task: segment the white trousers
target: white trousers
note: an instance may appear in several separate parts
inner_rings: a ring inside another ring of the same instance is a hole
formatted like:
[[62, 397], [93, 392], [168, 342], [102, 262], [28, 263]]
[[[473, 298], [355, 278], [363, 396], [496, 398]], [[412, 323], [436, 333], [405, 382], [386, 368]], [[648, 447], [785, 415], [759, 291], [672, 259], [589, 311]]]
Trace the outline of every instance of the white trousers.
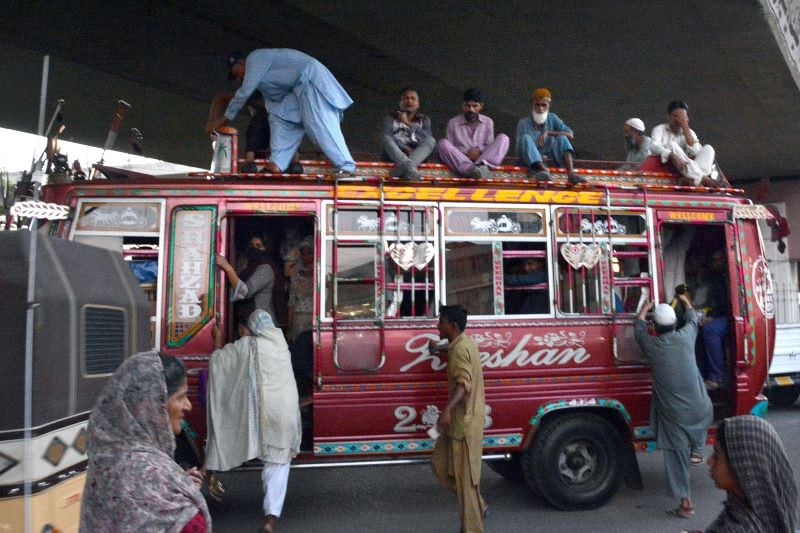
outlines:
[[263, 508], [265, 516], [272, 515], [276, 517], [280, 517], [288, 485], [288, 480], [290, 469], [290, 463], [282, 464], [266, 462], [262, 470], [261, 475], [264, 493]]
[[695, 185], [699, 185], [703, 177], [710, 175], [712, 170], [715, 157], [715, 149], [710, 145], [704, 145], [699, 149], [694, 158], [690, 158], [674, 141], [668, 148], [671, 151], [680, 159], [687, 163], [686, 169], [680, 174], [686, 177], [692, 179]]

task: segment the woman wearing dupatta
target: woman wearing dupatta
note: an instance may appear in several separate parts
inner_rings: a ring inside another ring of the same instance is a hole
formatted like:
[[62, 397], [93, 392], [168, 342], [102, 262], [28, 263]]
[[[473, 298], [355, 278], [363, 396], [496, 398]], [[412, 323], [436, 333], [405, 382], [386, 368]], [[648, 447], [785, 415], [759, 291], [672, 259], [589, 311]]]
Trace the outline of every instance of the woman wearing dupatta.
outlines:
[[206, 463], [208, 470], [230, 470], [249, 460], [258, 459], [263, 462], [262, 479], [265, 494], [263, 505], [267, 520], [262, 530], [272, 532], [282, 510], [287, 487], [291, 460], [300, 451], [301, 429], [298, 395], [288, 346], [281, 330], [276, 328], [269, 313], [259, 309], [253, 312], [248, 321], [247, 328], [251, 334], [222, 347], [220, 330], [216, 326], [213, 334], [217, 348], [212, 354], [209, 366], [208, 399], [208, 436]]
[[724, 504], [724, 509], [712, 524], [706, 529], [706, 533], [758, 533], [762, 532], [779, 533], [795, 532], [798, 525], [797, 516], [797, 504], [798, 492], [793, 472], [780, 439], [773, 427], [763, 419], [750, 415], [725, 418], [718, 427], [714, 453], [708, 462], [711, 476], [718, 488], [727, 491], [728, 496]]
[[85, 532], [125, 531], [182, 532], [190, 533], [211, 531], [211, 518], [197, 482], [174, 461], [175, 437], [174, 428], [179, 428], [184, 413], [192, 408], [185, 396], [185, 381], [174, 396], [178, 399], [175, 406], [171, 406], [161, 359], [154, 351], [132, 355], [117, 370], [104, 388], [93, 409], [89, 421], [88, 473], [82, 501], [80, 531]]

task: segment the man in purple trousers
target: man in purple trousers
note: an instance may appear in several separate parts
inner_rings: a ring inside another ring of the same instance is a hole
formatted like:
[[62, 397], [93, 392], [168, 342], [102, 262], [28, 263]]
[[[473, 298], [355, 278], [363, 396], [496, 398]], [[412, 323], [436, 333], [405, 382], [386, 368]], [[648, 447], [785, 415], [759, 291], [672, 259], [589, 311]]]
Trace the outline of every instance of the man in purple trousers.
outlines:
[[440, 160], [456, 173], [465, 177], [478, 179], [491, 177], [491, 169], [500, 165], [509, 148], [509, 137], [503, 133], [495, 136], [493, 120], [480, 112], [484, 109], [483, 96], [480, 90], [468, 88], [463, 97], [463, 113], [453, 118], [448, 122], [446, 138], [439, 140], [437, 147]]

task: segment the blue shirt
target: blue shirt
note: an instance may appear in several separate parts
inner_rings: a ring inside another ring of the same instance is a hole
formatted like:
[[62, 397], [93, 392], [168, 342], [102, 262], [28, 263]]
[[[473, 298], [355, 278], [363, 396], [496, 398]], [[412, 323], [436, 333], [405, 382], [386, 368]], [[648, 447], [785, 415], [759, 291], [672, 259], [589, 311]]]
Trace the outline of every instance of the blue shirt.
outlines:
[[[556, 131], [572, 133], [572, 130], [554, 113], [550, 112], [543, 125], [535, 125], [531, 116], [525, 117], [518, 122], [516, 137], [516, 152], [518, 157], [524, 157], [524, 152], [522, 142], [523, 135], [529, 135], [533, 137], [534, 143], [544, 131]], [[544, 145], [539, 151], [544, 154], [549, 151], [554, 138], [550, 136], [547, 136]]]
[[302, 122], [299, 101], [307, 97], [306, 90], [309, 85], [313, 86], [333, 108], [343, 110], [352, 105], [353, 101], [329, 70], [321, 63], [312, 57], [293, 49], [259, 49], [250, 53], [246, 59], [245, 74], [242, 85], [229, 104], [225, 113], [226, 119], [232, 120], [246, 103], [251, 94], [257, 89], [263, 96], [268, 112], [287, 121], [298, 123]]

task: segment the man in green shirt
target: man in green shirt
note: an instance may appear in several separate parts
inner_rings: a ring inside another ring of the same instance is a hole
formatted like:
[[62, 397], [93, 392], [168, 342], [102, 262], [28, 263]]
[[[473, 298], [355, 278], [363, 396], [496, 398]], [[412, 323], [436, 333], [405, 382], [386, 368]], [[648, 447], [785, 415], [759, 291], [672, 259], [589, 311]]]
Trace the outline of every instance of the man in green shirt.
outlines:
[[449, 396], [447, 405], [440, 415], [435, 428], [441, 433], [436, 443], [431, 460], [434, 473], [444, 486], [456, 492], [461, 516], [462, 531], [466, 533], [482, 533], [484, 529], [483, 520], [487, 506], [480, 494], [480, 475], [485, 407], [483, 378], [480, 356], [477, 345], [471, 337], [463, 333], [467, 323], [467, 312], [463, 307], [455, 305], [440, 307], [438, 328], [441, 339], [449, 340], [447, 373]]

